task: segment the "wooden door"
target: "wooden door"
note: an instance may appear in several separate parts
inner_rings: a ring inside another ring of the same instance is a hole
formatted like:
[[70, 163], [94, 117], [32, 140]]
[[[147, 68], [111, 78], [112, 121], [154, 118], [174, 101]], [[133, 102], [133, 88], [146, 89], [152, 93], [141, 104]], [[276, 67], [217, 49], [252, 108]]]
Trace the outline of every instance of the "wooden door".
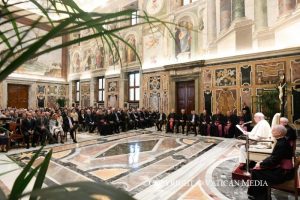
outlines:
[[195, 108], [195, 88], [194, 81], [187, 81], [185, 82], [177, 82], [176, 85], [176, 112], [179, 113], [180, 113], [181, 108], [186, 110], [186, 114], [190, 114], [191, 110], [194, 110]]
[[7, 93], [8, 95], [8, 99], [7, 106], [9, 107], [24, 108], [28, 108], [28, 101], [29, 95], [28, 97], [29, 90], [29, 86], [27, 85], [9, 84], [8, 85], [8, 89]]

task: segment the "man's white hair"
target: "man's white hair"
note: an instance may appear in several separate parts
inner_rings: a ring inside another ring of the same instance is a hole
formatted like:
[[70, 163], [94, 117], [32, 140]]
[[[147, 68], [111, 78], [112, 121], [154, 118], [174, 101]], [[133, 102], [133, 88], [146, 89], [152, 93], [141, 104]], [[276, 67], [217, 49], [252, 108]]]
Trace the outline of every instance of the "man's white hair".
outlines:
[[289, 121], [286, 117], [282, 117], [281, 116], [280, 121], [288, 123]]
[[254, 117], [259, 117], [263, 119], [265, 118], [263, 117], [265, 117], [263, 113], [259, 112], [255, 113]]
[[286, 135], [287, 131], [287, 129], [282, 125], [275, 125], [272, 129], [276, 131], [277, 131], [283, 135]]

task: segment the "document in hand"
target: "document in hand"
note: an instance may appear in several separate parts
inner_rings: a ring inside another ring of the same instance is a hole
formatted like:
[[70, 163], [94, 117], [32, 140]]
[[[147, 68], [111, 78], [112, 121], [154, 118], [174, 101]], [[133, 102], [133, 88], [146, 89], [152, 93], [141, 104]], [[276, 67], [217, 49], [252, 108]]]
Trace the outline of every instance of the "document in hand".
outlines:
[[239, 125], [236, 125], [236, 126], [244, 135], [245, 130]]

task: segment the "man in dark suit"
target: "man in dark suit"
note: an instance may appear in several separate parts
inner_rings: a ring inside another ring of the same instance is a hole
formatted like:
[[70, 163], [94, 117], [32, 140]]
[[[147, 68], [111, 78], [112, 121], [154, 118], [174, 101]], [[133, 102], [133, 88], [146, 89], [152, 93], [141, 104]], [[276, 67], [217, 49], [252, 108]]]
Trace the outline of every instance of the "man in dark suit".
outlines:
[[199, 134], [207, 136], [210, 136], [210, 131], [211, 121], [212, 123], [211, 115], [208, 114], [205, 108], [203, 111], [204, 112], [200, 114], [199, 121]]
[[36, 124], [36, 130], [39, 134], [41, 139], [41, 145], [44, 146], [45, 144], [46, 139], [48, 139], [50, 145], [56, 142], [49, 130], [49, 121], [45, 116], [45, 112], [42, 112], [38, 118], [37, 117]]
[[112, 109], [112, 113], [114, 116], [114, 123], [115, 121], [114, 131], [115, 133], [119, 133], [120, 132], [119, 128], [122, 124], [121, 116], [120, 112], [119, 112], [114, 108]]
[[32, 147], [35, 147], [38, 136], [36, 132], [35, 131], [35, 121], [36, 120], [32, 119], [32, 115], [31, 113], [27, 113], [27, 116], [22, 120], [21, 125], [21, 131], [24, 137], [25, 143], [26, 143], [26, 147], [27, 149], [29, 148], [30, 136], [31, 135], [33, 136], [32, 141]]
[[110, 134], [113, 134], [113, 132], [118, 133], [119, 131], [119, 129], [115, 113], [113, 113], [110, 109], [108, 110], [107, 111], [107, 119], [109, 124], [110, 130]]
[[63, 128], [64, 132], [69, 132], [72, 139], [74, 143], [77, 143], [76, 138], [76, 134], [75, 129], [76, 131], [76, 127], [75, 125], [72, 117], [71, 116], [71, 112], [68, 112], [67, 116], [63, 118]]
[[129, 121], [131, 125], [132, 123], [132, 127], [133, 129], [137, 129], [137, 128], [139, 121], [138, 117], [134, 109], [133, 109], [129, 111], [130, 120]]
[[138, 108], [137, 111], [137, 115], [139, 120], [138, 127], [142, 129], [144, 129], [146, 126], [145, 115], [144, 111]]
[[88, 127], [89, 133], [93, 133], [95, 129], [95, 119], [90, 110], [87, 110], [86, 116], [85, 117], [86, 127]]
[[161, 111], [162, 112], [157, 112], [155, 121], [157, 129], [157, 131], [162, 131], [162, 127], [163, 125], [166, 121], [166, 114]]
[[188, 116], [187, 125], [187, 131], [186, 135], [188, 135], [191, 128], [191, 126], [194, 133], [196, 137], [197, 135], [196, 127], [198, 126], [199, 121], [199, 117], [195, 112], [195, 110], [192, 110], [191, 113], [192, 114]]
[[182, 134], [184, 134], [184, 129], [186, 125], [187, 117], [186, 112], [185, 114], [185, 109], [181, 109], [181, 113], [177, 115], [177, 122], [176, 129], [176, 133], [179, 133], [179, 127], [182, 126]]

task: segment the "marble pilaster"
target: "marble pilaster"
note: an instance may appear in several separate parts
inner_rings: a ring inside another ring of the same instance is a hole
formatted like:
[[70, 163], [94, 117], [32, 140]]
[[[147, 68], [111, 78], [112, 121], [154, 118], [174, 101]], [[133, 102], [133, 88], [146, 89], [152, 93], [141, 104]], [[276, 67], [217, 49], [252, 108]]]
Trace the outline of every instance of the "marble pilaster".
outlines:
[[255, 23], [255, 27], [256, 31], [263, 29], [268, 27], [268, 22], [267, 5], [267, 0], [255, 0], [254, 5], [254, 11]]
[[95, 78], [91, 78], [90, 85], [90, 105], [93, 106], [94, 106], [95, 98], [95, 83], [96, 79]]
[[122, 70], [120, 74], [119, 89], [119, 106], [120, 108], [124, 108], [125, 101], [125, 97], [124, 96], [126, 92], [124, 91], [126, 90], [125, 87], [125, 82], [126, 76], [124, 72]]
[[245, 4], [244, 0], [233, 0], [232, 3], [232, 16], [233, 20], [235, 20], [245, 17]]
[[71, 80], [69, 83], [69, 105], [71, 108], [72, 104], [73, 102], [74, 104], [73, 99], [73, 83]]
[[220, 0], [220, 31], [224, 30], [225, 29], [229, 28], [229, 27], [231, 23], [231, 0]]
[[207, 1], [207, 16], [208, 22], [207, 26], [208, 32], [208, 43], [209, 43], [213, 42], [216, 38], [216, 0], [209, 0], [211, 1]]

